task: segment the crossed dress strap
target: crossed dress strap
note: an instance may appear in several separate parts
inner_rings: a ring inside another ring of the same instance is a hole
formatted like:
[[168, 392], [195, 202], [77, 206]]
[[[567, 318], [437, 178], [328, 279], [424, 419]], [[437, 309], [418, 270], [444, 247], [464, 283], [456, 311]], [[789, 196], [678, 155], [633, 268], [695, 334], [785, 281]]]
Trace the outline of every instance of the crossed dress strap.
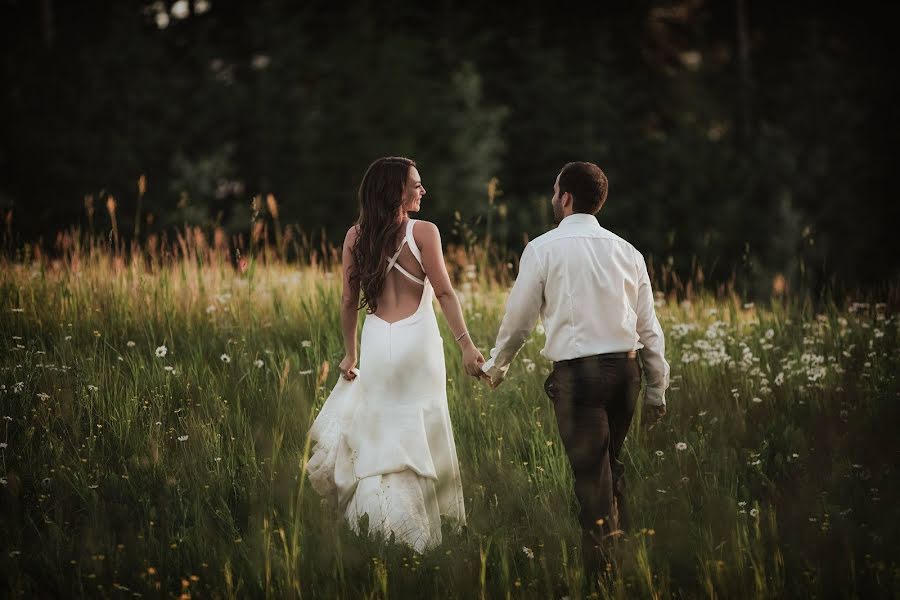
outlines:
[[388, 263], [387, 272], [395, 268], [409, 279], [423, 286], [425, 285], [425, 281], [412, 274], [400, 265], [397, 261], [402, 250], [405, 245], [409, 244], [410, 249], [417, 261], [422, 265], [421, 255], [412, 236], [412, 229], [414, 221], [410, 218], [404, 238], [394, 255], [389, 259]]

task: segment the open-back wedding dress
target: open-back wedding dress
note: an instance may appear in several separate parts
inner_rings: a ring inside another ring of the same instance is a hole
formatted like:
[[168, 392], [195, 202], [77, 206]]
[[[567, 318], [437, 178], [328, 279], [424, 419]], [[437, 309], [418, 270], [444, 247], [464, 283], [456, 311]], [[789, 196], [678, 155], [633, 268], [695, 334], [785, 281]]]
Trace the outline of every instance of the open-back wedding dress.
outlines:
[[443, 344], [432, 303], [434, 293], [429, 281], [419, 279], [396, 263], [405, 244], [421, 266], [422, 256], [413, 237], [414, 220], [409, 220], [402, 243], [387, 265], [424, 287], [418, 308], [412, 315], [390, 324], [371, 313], [366, 316], [361, 336], [360, 367], [353, 382], [340, 377], [309, 431], [314, 447], [307, 466], [311, 484], [321, 495], [335, 499], [353, 529], [358, 532], [358, 520], [367, 513], [369, 532], [379, 531], [409, 545], [420, 553], [441, 543], [441, 516], [458, 525], [465, 525], [465, 510], [456, 450], [448, 408]]

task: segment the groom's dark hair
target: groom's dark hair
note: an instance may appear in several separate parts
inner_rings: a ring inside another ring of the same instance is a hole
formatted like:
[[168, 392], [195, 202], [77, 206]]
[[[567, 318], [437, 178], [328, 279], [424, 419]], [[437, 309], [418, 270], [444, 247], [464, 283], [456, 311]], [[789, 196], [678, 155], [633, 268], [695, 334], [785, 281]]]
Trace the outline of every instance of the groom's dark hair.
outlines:
[[569, 162], [562, 168], [559, 178], [559, 193], [561, 197], [567, 191], [573, 196], [573, 211], [577, 213], [595, 214], [601, 209], [607, 198], [608, 186], [607, 178], [601, 169], [595, 164], [588, 162]]

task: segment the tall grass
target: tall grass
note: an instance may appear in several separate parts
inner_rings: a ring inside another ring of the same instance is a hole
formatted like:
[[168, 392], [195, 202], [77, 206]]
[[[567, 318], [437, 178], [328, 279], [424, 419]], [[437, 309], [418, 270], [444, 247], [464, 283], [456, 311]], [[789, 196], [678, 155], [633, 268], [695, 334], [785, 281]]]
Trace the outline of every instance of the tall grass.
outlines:
[[[463, 478], [469, 525], [460, 533], [446, 529], [442, 546], [421, 556], [390, 541], [352, 533], [332, 506], [324, 505], [304, 479], [308, 427], [337, 378], [335, 364], [343, 354], [339, 320], [340, 279], [332, 250], [303, 247], [278, 225], [279, 245], [298, 243], [299, 264], [285, 264], [278, 249], [248, 247], [239, 261], [226, 240], [187, 231], [171, 242], [152, 240], [126, 251], [117, 235], [113, 247], [71, 233], [60, 238], [58, 259], [26, 257], [4, 263], [0, 275], [0, 337], [7, 348], [0, 359], [0, 590], [11, 596], [416, 597], [861, 597], [889, 597], [900, 592], [897, 499], [898, 319], [882, 305], [812, 305], [782, 297], [765, 306], [745, 304], [732, 294], [658, 300], [673, 377], [668, 414], [660, 424], [648, 428], [637, 414], [626, 443], [628, 493], [634, 528], [616, 544], [616, 568], [598, 583], [583, 580], [570, 472], [542, 384], [549, 366], [538, 354], [544, 340], [539, 330], [528, 340], [504, 384], [492, 393], [464, 375], [458, 351], [443, 321], [450, 407]], [[476, 343], [487, 352], [500, 322], [511, 270], [503, 261], [492, 267], [483, 248], [448, 254]]]

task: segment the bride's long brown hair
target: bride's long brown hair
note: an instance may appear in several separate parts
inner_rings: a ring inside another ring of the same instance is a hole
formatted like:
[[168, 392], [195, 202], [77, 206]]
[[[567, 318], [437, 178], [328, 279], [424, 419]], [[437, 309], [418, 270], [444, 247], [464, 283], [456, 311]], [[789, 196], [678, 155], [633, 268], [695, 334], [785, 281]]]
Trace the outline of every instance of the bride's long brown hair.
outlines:
[[369, 166], [363, 178], [358, 191], [359, 207], [359, 216], [356, 223], [358, 230], [357, 240], [352, 249], [355, 267], [349, 278], [359, 282], [362, 293], [360, 308], [366, 308], [368, 313], [374, 313], [378, 308], [377, 300], [384, 287], [388, 260], [394, 254], [401, 227], [400, 215], [404, 191], [411, 168], [417, 166], [413, 160], [402, 157], [384, 157], [376, 160]]

